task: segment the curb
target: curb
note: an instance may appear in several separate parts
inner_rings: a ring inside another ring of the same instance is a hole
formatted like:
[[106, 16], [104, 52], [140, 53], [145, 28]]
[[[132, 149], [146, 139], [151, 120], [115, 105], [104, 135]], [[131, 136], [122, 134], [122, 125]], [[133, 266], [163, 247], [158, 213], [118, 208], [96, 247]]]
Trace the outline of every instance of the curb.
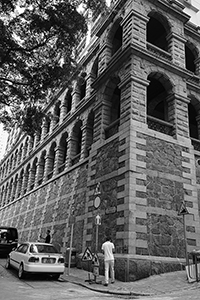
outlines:
[[147, 293], [127, 291], [113, 291], [106, 289], [95, 288], [91, 286], [81, 282], [75, 281], [77, 280], [73, 280], [67, 279], [62, 277], [62, 280], [68, 282], [78, 285], [91, 290], [94, 291], [107, 294], [119, 295], [126, 296], [153, 296], [153, 294]]

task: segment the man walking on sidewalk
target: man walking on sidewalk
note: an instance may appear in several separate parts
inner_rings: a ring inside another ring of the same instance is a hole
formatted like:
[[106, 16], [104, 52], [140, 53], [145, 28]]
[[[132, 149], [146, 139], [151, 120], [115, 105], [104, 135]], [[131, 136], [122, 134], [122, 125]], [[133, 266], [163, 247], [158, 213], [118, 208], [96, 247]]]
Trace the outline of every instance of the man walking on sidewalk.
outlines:
[[114, 283], [115, 279], [114, 268], [114, 256], [113, 254], [115, 250], [115, 246], [114, 245], [111, 241], [111, 240], [110, 236], [107, 236], [106, 240], [107, 241], [102, 244], [102, 251], [104, 255], [104, 259], [105, 275], [105, 286], [108, 286], [109, 280], [109, 269], [110, 271], [111, 279], [111, 283]]

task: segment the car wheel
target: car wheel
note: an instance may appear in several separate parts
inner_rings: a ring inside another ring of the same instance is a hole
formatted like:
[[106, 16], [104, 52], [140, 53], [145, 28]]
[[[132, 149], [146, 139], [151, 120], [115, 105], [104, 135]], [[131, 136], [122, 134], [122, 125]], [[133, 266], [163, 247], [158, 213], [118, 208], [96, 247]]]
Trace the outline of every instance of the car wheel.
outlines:
[[10, 264], [10, 257], [7, 257], [6, 263], [5, 266], [6, 269], [10, 269], [11, 265]]
[[22, 262], [19, 267], [18, 273], [18, 277], [19, 279], [23, 279], [25, 276], [24, 268]]

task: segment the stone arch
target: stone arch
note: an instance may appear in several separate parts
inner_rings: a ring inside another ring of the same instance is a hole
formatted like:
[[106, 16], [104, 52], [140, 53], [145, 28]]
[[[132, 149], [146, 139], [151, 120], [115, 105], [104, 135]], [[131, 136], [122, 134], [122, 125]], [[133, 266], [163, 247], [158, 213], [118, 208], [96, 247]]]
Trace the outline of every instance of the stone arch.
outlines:
[[27, 192], [29, 177], [30, 171], [30, 163], [26, 166], [24, 175], [24, 179], [23, 192], [22, 190], [23, 194], [24, 194], [28, 193]]
[[197, 69], [196, 60], [199, 56], [199, 52], [196, 46], [192, 43], [188, 41], [187, 41], [185, 45], [185, 65], [186, 69], [192, 72], [197, 74]]
[[39, 185], [42, 184], [44, 176], [45, 170], [45, 162], [46, 154], [46, 150], [43, 150], [39, 158], [38, 163], [38, 168], [37, 179], [36, 177], [37, 183], [35, 184]]
[[121, 112], [120, 106], [121, 98], [121, 91], [119, 87], [120, 79], [118, 76], [113, 76], [107, 83], [105, 87], [104, 93], [105, 105], [104, 119], [105, 129], [105, 137], [106, 139], [112, 135], [118, 132], [119, 125]]
[[0, 201], [0, 207], [3, 207], [4, 205], [3, 201], [4, 195], [4, 188], [5, 190], [4, 184], [1, 188]]
[[59, 154], [56, 156], [58, 156], [57, 160], [58, 158], [58, 173], [64, 171], [67, 159], [68, 153], [68, 132], [64, 132], [63, 134], [62, 132], [61, 139], [60, 137], [58, 148]]
[[8, 198], [7, 200], [8, 194], [9, 182], [6, 183], [6, 184], [4, 196], [4, 201], [3, 206], [7, 204], [7, 202]]
[[116, 19], [109, 32], [107, 37], [107, 41], [111, 44], [111, 56], [112, 56], [121, 48], [123, 41], [123, 29], [120, 23], [122, 20], [121, 16], [120, 18]]
[[13, 182], [13, 178], [11, 178], [11, 179], [8, 186], [7, 202], [8, 205], [12, 200], [11, 198], [12, 196]]
[[95, 115], [93, 110], [91, 110], [88, 115], [86, 125], [86, 135], [85, 152], [85, 157], [88, 157], [90, 152], [93, 141], [94, 125], [94, 121]]
[[84, 99], [86, 95], [87, 81], [86, 79], [87, 73], [83, 71], [83, 72], [80, 73], [75, 84], [75, 88], [76, 98], [77, 98], [76, 100], [76, 104], [77, 104], [82, 100]]
[[147, 79], [149, 80], [149, 85], [147, 88], [147, 115], [150, 116], [166, 121], [168, 121], [168, 108], [167, 97], [171, 94], [173, 93], [173, 86], [171, 82], [167, 76], [165, 74], [157, 72], [152, 72], [148, 75]]
[[54, 124], [55, 127], [58, 123], [59, 123], [61, 110], [61, 102], [60, 100], [55, 103], [53, 114]]
[[63, 105], [66, 107], [66, 113], [70, 112], [72, 107], [72, 88], [70, 88], [72, 87], [68, 88], [67, 92], [66, 92]]
[[56, 152], [56, 147], [57, 145], [55, 141], [53, 141], [50, 146], [49, 151], [47, 156], [48, 162], [46, 166], [47, 168], [48, 166], [47, 175], [47, 176], [48, 181], [51, 177], [52, 178], [54, 171], [54, 167]]
[[169, 46], [167, 38], [167, 36], [171, 31], [171, 26], [167, 18], [162, 14], [154, 10], [153, 10], [148, 14], [149, 20], [147, 23], [147, 42], [148, 42], [162, 49], [163, 50], [167, 51], [169, 50]]
[[71, 135], [71, 155], [70, 153], [72, 165], [78, 162], [80, 159], [82, 144], [82, 127], [83, 123], [81, 119], [77, 120], [72, 130]]
[[92, 81], [94, 81], [98, 76], [98, 68], [99, 60], [99, 56], [97, 56], [94, 61], [92, 66], [91, 71], [90, 73], [92, 77]]
[[190, 102], [188, 105], [188, 111], [189, 129], [190, 137], [196, 139], [200, 139], [200, 102], [197, 98], [192, 95], [190, 97]]
[[12, 195], [11, 201], [14, 201], [16, 197], [17, 186], [18, 182], [18, 174], [16, 174], [13, 182], [13, 188], [12, 193], [11, 197]]
[[32, 190], [34, 188], [35, 184], [35, 180], [37, 169], [38, 158], [36, 157], [35, 157], [32, 163], [30, 171], [31, 171], [30, 174], [29, 189], [30, 190]]
[[19, 176], [18, 185], [16, 193], [16, 196], [17, 198], [21, 196], [19, 195], [22, 195], [22, 185], [24, 177], [24, 170], [23, 168], [20, 172]]

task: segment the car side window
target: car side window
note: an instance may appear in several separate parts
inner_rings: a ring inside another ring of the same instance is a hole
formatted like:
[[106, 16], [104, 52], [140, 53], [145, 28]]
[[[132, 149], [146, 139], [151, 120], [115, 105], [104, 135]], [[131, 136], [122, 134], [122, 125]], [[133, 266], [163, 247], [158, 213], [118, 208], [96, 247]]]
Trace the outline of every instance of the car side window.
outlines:
[[33, 253], [37, 253], [37, 247], [36, 246], [32, 244], [30, 247], [30, 252]]
[[19, 246], [16, 251], [22, 253], [26, 253], [28, 248], [28, 245], [24, 244], [23, 244]]

